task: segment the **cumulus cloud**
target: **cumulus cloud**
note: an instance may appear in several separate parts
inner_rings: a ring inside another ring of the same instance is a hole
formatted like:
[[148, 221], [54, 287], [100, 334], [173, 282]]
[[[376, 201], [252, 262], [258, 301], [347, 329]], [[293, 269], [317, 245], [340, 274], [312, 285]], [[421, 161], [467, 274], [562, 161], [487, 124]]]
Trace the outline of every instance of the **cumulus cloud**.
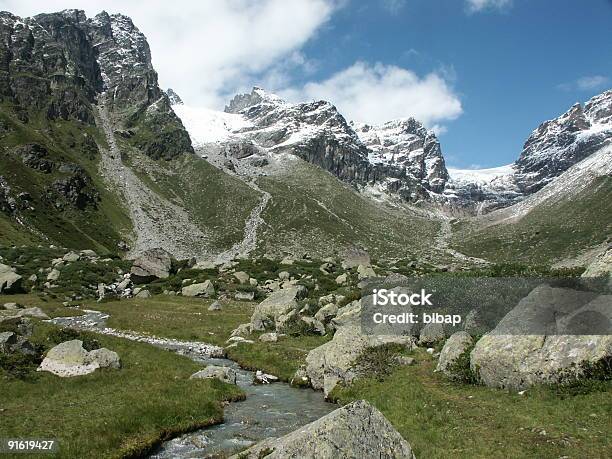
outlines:
[[287, 59], [290, 65], [303, 66], [306, 72], [311, 63], [297, 52], [330, 18], [335, 10], [342, 2], [338, 0], [230, 0], [226, 1], [208, 0], [195, 0], [176, 2], [164, 0], [47, 0], [43, 3], [35, 0], [1, 0], [0, 8], [22, 16], [71, 8], [84, 9], [90, 17], [103, 10], [112, 13], [118, 12], [130, 16], [139, 29], [147, 36], [152, 52], [154, 67], [158, 70], [161, 86], [172, 86], [187, 103], [212, 107], [222, 107], [227, 98], [239, 88], [249, 85], [255, 75], [270, 72], [268, 78], [279, 83], [284, 74], [278, 62]]
[[572, 82], [568, 82], [557, 85], [557, 88], [563, 91], [589, 91], [602, 89], [609, 85], [611, 81], [610, 78], [602, 75], [594, 75], [592, 76], [584, 76]]
[[470, 13], [474, 13], [483, 11], [488, 10], [501, 10], [508, 7], [512, 5], [512, 0], [466, 0], [467, 8]]
[[365, 62], [357, 62], [351, 66], [320, 82], [310, 82], [299, 88], [292, 88], [281, 91], [281, 95], [290, 100], [297, 101], [320, 99], [331, 101], [347, 119], [376, 124], [395, 118], [414, 117], [438, 132], [444, 132], [445, 128], [438, 123], [454, 119], [462, 113], [462, 106], [459, 98], [445, 79], [436, 72], [420, 77], [410, 70], [391, 65], [376, 64], [372, 65]]

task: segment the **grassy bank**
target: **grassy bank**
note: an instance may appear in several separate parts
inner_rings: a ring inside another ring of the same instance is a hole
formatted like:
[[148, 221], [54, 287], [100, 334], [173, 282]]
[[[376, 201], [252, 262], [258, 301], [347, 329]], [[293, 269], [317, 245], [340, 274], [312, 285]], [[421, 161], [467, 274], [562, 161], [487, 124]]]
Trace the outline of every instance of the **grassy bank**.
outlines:
[[[23, 379], [17, 379], [0, 370], [1, 389], [0, 394], [0, 431], [5, 438], [41, 438], [56, 439], [59, 443], [59, 457], [135, 457], [144, 454], [161, 441], [181, 433], [222, 421], [222, 401], [242, 398], [242, 392], [236, 386], [228, 385], [216, 380], [188, 380], [189, 376], [202, 367], [182, 356], [148, 345], [100, 335], [96, 337], [101, 345], [117, 352], [121, 357], [123, 366], [122, 370], [98, 370], [90, 375], [63, 379], [48, 373], [32, 372]], [[48, 346], [47, 337], [53, 326], [38, 323], [33, 341]]]
[[599, 389], [576, 395], [561, 393], [545, 387], [531, 389], [523, 395], [513, 394], [490, 388], [452, 383], [434, 373], [435, 360], [423, 353], [419, 353], [417, 365], [397, 368], [384, 380], [369, 378], [358, 381], [350, 387], [335, 390], [332, 395], [342, 404], [358, 399], [365, 399], [375, 405], [411, 444], [417, 457], [438, 458], [507, 458], [612, 457], [612, 446], [609, 441], [612, 428], [610, 417], [612, 410], [612, 384], [602, 385]]

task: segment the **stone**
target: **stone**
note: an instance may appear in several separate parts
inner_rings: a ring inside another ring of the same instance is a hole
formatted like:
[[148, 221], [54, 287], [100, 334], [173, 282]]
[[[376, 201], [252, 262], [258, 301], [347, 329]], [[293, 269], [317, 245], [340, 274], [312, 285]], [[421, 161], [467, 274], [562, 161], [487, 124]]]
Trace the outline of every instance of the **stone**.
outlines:
[[195, 266], [196, 269], [205, 270], [212, 269], [216, 269], [216, 266], [214, 262], [210, 261], [199, 261]]
[[38, 280], [38, 276], [36, 274], [32, 274], [32, 275], [28, 277], [28, 281], [32, 283], [34, 283]]
[[280, 264], [283, 265], [292, 265], [294, 264], [294, 260], [293, 259], [289, 257], [286, 257], [280, 261]]
[[222, 309], [221, 305], [218, 301], [214, 301], [208, 308], [208, 311], [219, 311]]
[[241, 324], [235, 329], [231, 332], [230, 337], [241, 336], [246, 336], [251, 334], [251, 324], [249, 323], [244, 323], [246, 324]]
[[246, 273], [244, 271], [240, 271], [233, 274], [233, 276], [238, 280], [240, 284], [245, 284], [249, 282], [250, 276]]
[[301, 316], [302, 323], [303, 322], [307, 325], [308, 329], [309, 330], [316, 333], [321, 335], [325, 335], [326, 334], [326, 330], [324, 324], [320, 321], [315, 318], [306, 316], [302, 317]]
[[612, 270], [612, 248], [608, 248], [608, 249], [595, 258], [587, 267], [581, 277], [600, 277], [611, 276]]
[[402, 355], [400, 355], [395, 357], [395, 361], [398, 365], [403, 366], [409, 366], [414, 364], [415, 363], [415, 359], [411, 357]]
[[95, 251], [88, 249], [84, 249], [86, 250], [81, 250], [80, 253], [81, 255], [89, 258], [93, 258], [97, 257], [97, 255]]
[[414, 345], [414, 338], [406, 336], [378, 335], [366, 335], [362, 333], [360, 325], [349, 325], [338, 328], [332, 340], [310, 351], [307, 356], [305, 370], [312, 387], [317, 390], [322, 389], [326, 398], [339, 382], [348, 385], [361, 375], [357, 364], [358, 360], [367, 350], [391, 343], [403, 345], [408, 349], [412, 349]]
[[78, 340], [72, 340], [60, 344], [50, 349], [38, 369], [38, 371], [47, 371], [61, 377], [71, 377], [89, 374], [94, 372], [97, 368], [120, 368], [120, 361], [117, 354], [104, 348], [89, 352], [84, 349], [82, 341]]
[[541, 285], [536, 288], [502, 319], [494, 330], [483, 336], [476, 344], [470, 355], [470, 367], [480, 382], [488, 386], [518, 391], [540, 384], [562, 384], [586, 377], [591, 368], [606, 364], [612, 357], [612, 334], [573, 334], [573, 332], [584, 332], [584, 326], [598, 333], [609, 328], [612, 321], [612, 295], [602, 295], [594, 297], [595, 293]]
[[391, 459], [414, 459], [414, 454], [409, 443], [400, 435], [382, 413], [364, 400], [358, 400], [335, 410], [315, 421], [279, 438], [267, 438], [230, 459], [282, 459], [289, 458], [312, 459], [339, 459], [368, 458]]
[[116, 352], [109, 350], [105, 348], [102, 348], [93, 350], [88, 353], [88, 360], [94, 364], [98, 364], [100, 368], [104, 368], [121, 369], [121, 362], [119, 356]]
[[149, 282], [158, 279], [164, 279], [170, 276], [171, 262], [171, 256], [166, 250], [159, 248], [155, 248], [144, 251], [134, 261], [131, 270], [132, 278], [137, 282]]
[[264, 333], [260, 335], [259, 340], [262, 342], [277, 342], [278, 340], [278, 334], [275, 332], [267, 332], [269, 333]]
[[241, 292], [236, 292], [234, 296], [235, 299], [241, 301], [253, 301], [255, 297], [255, 292], [239, 291]]
[[314, 318], [325, 324], [327, 323], [337, 315], [339, 309], [337, 305], [332, 303], [329, 303], [322, 307], [315, 313]]
[[347, 274], [345, 273], [336, 277], [335, 282], [339, 285], [343, 285], [347, 284], [348, 278]]
[[279, 378], [273, 375], [268, 374], [264, 373], [260, 370], [257, 370], [254, 376], [253, 381], [254, 384], [268, 384], [276, 382], [280, 381], [279, 380]]
[[372, 277], [376, 277], [376, 273], [375, 272], [371, 266], [361, 265], [360, 263], [357, 268], [358, 279], [366, 279]]
[[183, 287], [181, 291], [183, 296], [194, 297], [210, 297], [215, 295], [215, 290], [211, 280], [207, 280], [202, 283], [198, 283]]
[[54, 268], [54, 269], [51, 270], [47, 276], [47, 280], [50, 281], [55, 281], [59, 279], [60, 275], [61, 274], [59, 270]]
[[78, 253], [74, 252], [69, 252], [65, 254], [62, 259], [66, 262], [75, 262], [79, 260], [80, 259], [80, 255]]
[[464, 331], [471, 333], [477, 333], [479, 329], [479, 312], [475, 309], [471, 309], [466, 315], [463, 321], [464, 326], [463, 327]]
[[258, 283], [257, 279], [253, 278], [249, 278], [249, 284], [252, 286], [257, 286], [258, 284]]
[[282, 271], [278, 273], [278, 278], [281, 280], [289, 280], [290, 278], [290, 273], [286, 271]]
[[0, 335], [0, 352], [7, 353], [12, 352], [12, 348], [17, 342], [17, 335], [12, 332], [2, 332]]
[[[454, 333], [449, 337], [440, 353], [436, 371], [442, 372], [446, 376], [451, 379], [460, 379], [461, 375], [453, 371], [454, 370], [459, 358], [473, 347], [474, 341], [471, 335], [464, 331], [459, 331]], [[469, 358], [467, 364], [469, 367]]]
[[278, 316], [274, 324], [275, 328], [278, 333], [290, 334], [300, 331], [300, 326], [301, 318], [297, 310], [294, 309], [285, 314]]
[[424, 326], [421, 330], [419, 336], [418, 344], [421, 346], [426, 346], [428, 347], [438, 342], [443, 341], [446, 336], [442, 324], [436, 323], [429, 323]]
[[251, 330], [264, 331], [264, 330], [276, 327], [276, 323], [278, 318], [298, 308], [298, 300], [306, 296], [307, 290], [302, 286], [293, 286], [273, 293], [267, 298], [255, 307], [255, 310], [251, 318]]
[[343, 257], [342, 266], [344, 269], [348, 269], [357, 267], [360, 265], [366, 266], [370, 266], [371, 262], [369, 254], [365, 251], [357, 248], [353, 248], [346, 251]]
[[49, 316], [45, 313], [38, 307], [30, 307], [32, 308], [27, 308], [12, 310], [0, 310], [0, 323], [13, 321], [26, 317], [38, 318], [39, 319], [48, 320]]
[[151, 297], [151, 295], [150, 291], [146, 289], [142, 289], [134, 296], [137, 298], [142, 299], [146, 299]]
[[0, 263], [0, 293], [13, 293], [18, 291], [21, 289], [22, 277], [16, 273], [14, 269], [7, 265]]
[[23, 306], [17, 303], [11, 302], [9, 303], [4, 303], [3, 308], [6, 310], [12, 310], [23, 309]]
[[204, 369], [197, 372], [191, 375], [190, 379], [217, 379], [226, 383], [232, 384], [236, 384], [236, 374], [235, 370], [229, 367], [212, 365], [209, 365]]

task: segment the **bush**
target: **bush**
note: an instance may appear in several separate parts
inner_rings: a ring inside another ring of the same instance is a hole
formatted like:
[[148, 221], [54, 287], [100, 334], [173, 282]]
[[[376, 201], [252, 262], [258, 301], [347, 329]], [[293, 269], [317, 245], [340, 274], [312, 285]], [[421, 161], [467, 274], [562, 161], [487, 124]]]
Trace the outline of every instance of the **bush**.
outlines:
[[83, 346], [88, 352], [100, 348], [100, 344], [93, 333], [66, 328], [58, 328], [50, 331], [47, 336], [47, 340], [54, 346], [67, 341], [76, 340], [80, 340], [83, 342]]

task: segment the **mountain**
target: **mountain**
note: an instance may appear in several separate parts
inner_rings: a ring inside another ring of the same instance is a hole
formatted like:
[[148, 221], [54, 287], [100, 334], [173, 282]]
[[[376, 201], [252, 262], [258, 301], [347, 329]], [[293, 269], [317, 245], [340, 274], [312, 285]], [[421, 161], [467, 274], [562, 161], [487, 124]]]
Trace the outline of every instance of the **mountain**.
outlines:
[[[516, 252], [532, 261], [557, 259], [603, 243], [601, 235], [607, 233], [607, 163], [611, 131], [611, 90], [534, 130], [517, 162], [509, 166], [477, 171], [448, 169], [436, 134], [411, 117], [375, 125], [348, 122], [329, 101], [290, 103], [259, 88], [234, 97], [223, 111], [190, 107], [172, 90], [160, 89], [146, 39], [128, 17], [103, 12], [91, 19], [78, 9], [26, 18], [0, 12], [0, 244], [54, 244], [77, 249], [87, 248], [133, 257], [148, 249], [161, 246], [176, 257], [223, 262], [239, 257], [327, 256], [357, 248], [367, 250], [375, 258], [418, 260], [435, 264], [471, 265], [484, 258], [494, 261], [510, 258]], [[550, 221], [564, 228], [562, 237], [552, 236]], [[545, 238], [534, 245], [524, 238], [532, 232]], [[586, 212], [597, 213], [592, 227], [590, 231]], [[553, 240], [564, 241], [563, 250], [551, 246]], [[581, 218], [560, 218], [569, 211]]]

